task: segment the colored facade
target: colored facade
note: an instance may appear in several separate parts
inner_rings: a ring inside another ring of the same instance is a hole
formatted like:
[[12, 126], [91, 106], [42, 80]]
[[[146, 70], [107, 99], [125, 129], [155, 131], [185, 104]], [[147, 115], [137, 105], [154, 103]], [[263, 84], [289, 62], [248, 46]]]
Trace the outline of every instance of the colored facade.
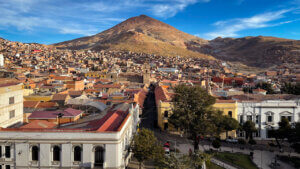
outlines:
[[21, 84], [11, 83], [7, 83], [5, 84], [0, 84], [0, 127], [8, 127], [17, 123], [22, 123], [23, 121], [23, 91], [22, 86]]
[[[217, 100], [213, 107], [222, 111], [223, 111], [223, 115], [227, 115], [237, 120], [238, 120], [237, 117], [238, 105], [236, 101], [232, 100]], [[228, 137], [236, 138], [236, 132], [235, 130], [233, 131], [229, 131], [228, 133]], [[226, 140], [226, 133], [221, 133], [220, 138], [224, 140], [225, 138]]]

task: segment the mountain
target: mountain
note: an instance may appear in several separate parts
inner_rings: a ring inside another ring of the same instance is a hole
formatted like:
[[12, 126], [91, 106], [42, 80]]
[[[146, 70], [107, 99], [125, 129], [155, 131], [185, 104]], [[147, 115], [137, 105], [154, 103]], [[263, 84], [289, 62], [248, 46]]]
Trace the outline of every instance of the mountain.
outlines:
[[199, 57], [207, 59], [218, 59], [233, 62], [252, 67], [265, 68], [281, 65], [285, 63], [299, 64], [300, 56], [300, 41], [273, 37], [266, 37], [262, 36], [254, 37], [232, 38], [218, 38], [209, 41], [183, 32], [169, 25], [145, 15], [141, 15], [139, 16], [130, 18], [123, 22], [107, 30], [92, 36], [84, 37], [55, 44], [53, 45], [59, 49], [71, 49], [76, 50], [85, 49], [89, 49], [97, 51], [101, 50], [130, 51], [140, 53], [155, 54], [165, 56], [174, 56]]
[[227, 61], [238, 62], [242, 63], [248, 66], [256, 67], [265, 68], [271, 67], [277, 65], [281, 65], [285, 63], [296, 64], [300, 64], [300, 41], [273, 37], [256, 36], [258, 37], [229, 38], [217, 38], [211, 41], [200, 49], [197, 51], [212, 55], [218, 59]]
[[185, 56], [200, 57], [204, 58], [213, 59], [214, 58], [205, 54], [193, 51], [188, 49], [189, 44], [193, 44], [199, 47], [203, 45], [208, 43], [208, 41], [189, 34], [183, 32], [169, 25], [145, 15], [141, 15], [139, 16], [130, 18], [123, 22], [107, 30], [92, 36], [84, 37], [72, 40], [54, 44], [58, 49], [72, 49], [76, 50], [85, 49], [89, 49], [98, 51], [101, 50], [121, 50], [142, 53], [155, 54], [165, 56]]

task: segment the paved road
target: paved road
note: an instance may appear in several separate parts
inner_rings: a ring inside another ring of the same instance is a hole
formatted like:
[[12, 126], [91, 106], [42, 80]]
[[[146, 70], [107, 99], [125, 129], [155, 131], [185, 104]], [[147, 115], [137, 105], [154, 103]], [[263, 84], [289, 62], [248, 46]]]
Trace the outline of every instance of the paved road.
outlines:
[[150, 89], [144, 102], [144, 106], [141, 118], [141, 127], [151, 129], [149, 130], [154, 130], [155, 126], [156, 128], [157, 120], [156, 105], [155, 100], [155, 96], [153, 90]]

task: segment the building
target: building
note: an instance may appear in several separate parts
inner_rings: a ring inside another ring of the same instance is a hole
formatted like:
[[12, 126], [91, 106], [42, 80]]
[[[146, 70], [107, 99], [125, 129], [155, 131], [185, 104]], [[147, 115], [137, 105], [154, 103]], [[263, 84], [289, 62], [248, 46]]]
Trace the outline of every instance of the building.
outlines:
[[[217, 100], [213, 107], [218, 109], [222, 111], [223, 113], [223, 115], [227, 115], [237, 120], [237, 113], [238, 105], [236, 101], [232, 100]], [[236, 136], [236, 131], [229, 131], [228, 134], [229, 137], [235, 138]], [[222, 139], [226, 139], [226, 133], [221, 133], [220, 138]]]
[[3, 54], [0, 54], [0, 67], [4, 67], [4, 58]]
[[[238, 103], [238, 118], [240, 123], [243, 123], [249, 120], [254, 122], [256, 125], [256, 129], [257, 127], [259, 132], [253, 133], [254, 138], [259, 139], [270, 139], [269, 131], [273, 129], [277, 129], [279, 123], [283, 117], [287, 118], [291, 123], [300, 122], [300, 102], [299, 98], [294, 100], [273, 100], [255, 101], [257, 100], [249, 101], [242, 101]], [[246, 133], [242, 132], [239, 132], [239, 137], [244, 137]]]
[[16, 82], [7, 81], [3, 79], [1, 79], [0, 86], [0, 127], [6, 127], [11, 126], [17, 123], [22, 123], [23, 121], [23, 93], [22, 84], [19, 84]]
[[161, 130], [169, 130], [169, 126], [168, 119], [172, 113], [172, 107], [171, 96], [172, 94], [168, 92], [168, 90], [162, 86], [159, 86], [155, 88], [155, 96], [157, 111], [157, 123]]
[[131, 104], [123, 103], [110, 108], [97, 115], [88, 115], [74, 123], [70, 123], [58, 126], [48, 121], [40, 120], [34, 121], [17, 128], [0, 128], [0, 147], [3, 153], [0, 163], [1, 168], [15, 168], [19, 169], [36, 168], [42, 169], [71, 168], [86, 168], [123, 169], [127, 165], [131, 155], [129, 148], [132, 138], [137, 129], [139, 121], [139, 109], [137, 104]]

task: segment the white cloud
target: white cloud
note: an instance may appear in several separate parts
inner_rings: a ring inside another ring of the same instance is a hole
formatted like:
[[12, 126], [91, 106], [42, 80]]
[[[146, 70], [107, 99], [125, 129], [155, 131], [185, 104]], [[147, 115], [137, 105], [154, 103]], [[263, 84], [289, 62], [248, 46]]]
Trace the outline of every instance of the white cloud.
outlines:
[[[159, 17], [167, 18], [175, 16], [178, 12], [183, 11], [187, 6], [192, 5], [199, 2], [210, 2], [210, 0], [165, 0], [164, 3], [160, 3], [155, 5], [150, 9], [153, 13], [155, 15]], [[162, 2], [161, 0], [160, 2]]]
[[125, 20], [122, 15], [122, 12], [127, 11], [141, 11], [150, 12], [154, 15], [159, 17], [166, 18], [174, 16], [180, 11], [184, 10], [188, 6], [200, 2], [209, 2], [209, 0], [112, 0], [114, 1], [100, 0], [78, 1], [72, 0], [0, 0], [0, 29], [6, 29], [14, 28], [19, 31], [28, 31], [32, 32], [44, 30], [46, 31], [51, 30], [63, 34], [70, 34], [89, 35], [100, 32], [96, 30], [100, 27], [107, 28]]
[[219, 21], [213, 24], [219, 28], [219, 30], [212, 32], [206, 33], [205, 35], [208, 39], [212, 39], [218, 37], [235, 37], [239, 36], [238, 32], [249, 29], [254, 29], [268, 27], [275, 26], [292, 22], [294, 21], [284, 21], [276, 23], [272, 22], [280, 19], [285, 17], [283, 15], [293, 10], [291, 9], [283, 9], [285, 10], [281, 10], [273, 12], [268, 12], [261, 14], [256, 15], [248, 18], [243, 18], [233, 19], [225, 21]]

